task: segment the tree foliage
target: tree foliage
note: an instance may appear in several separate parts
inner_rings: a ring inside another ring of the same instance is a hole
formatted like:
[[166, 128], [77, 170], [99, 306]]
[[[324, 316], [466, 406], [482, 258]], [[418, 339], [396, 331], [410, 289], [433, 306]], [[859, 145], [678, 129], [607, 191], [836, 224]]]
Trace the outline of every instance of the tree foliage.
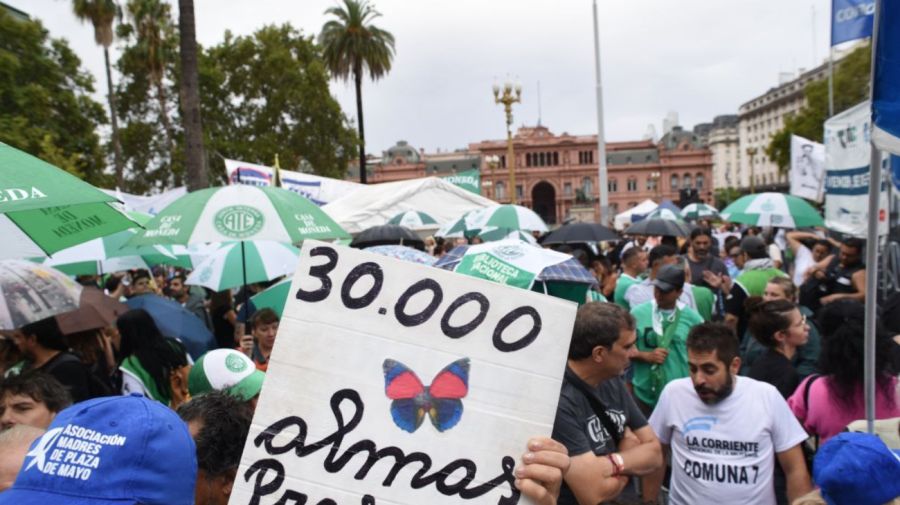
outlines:
[[[782, 174], [790, 168], [791, 135], [794, 134], [818, 142], [823, 142], [824, 124], [828, 117], [828, 81], [826, 79], [807, 83], [804, 93], [807, 104], [797, 115], [786, 118], [784, 127], [775, 134], [766, 150], [769, 159], [777, 164]], [[870, 76], [871, 46], [865, 45], [855, 50], [835, 65], [833, 82], [834, 96], [834, 114], [837, 114], [867, 99], [869, 92], [868, 84]]]
[[338, 103], [331, 95], [328, 86], [329, 75], [321, 58], [319, 49], [310, 38], [286, 24], [281, 26], [268, 26], [247, 37], [236, 37], [227, 32], [222, 43], [205, 51], [200, 60], [200, 79], [202, 112], [207, 151], [221, 155], [210, 160], [214, 173], [224, 178], [224, 167], [221, 156], [271, 165], [277, 153], [284, 169], [297, 170], [302, 161], [307, 161], [318, 175], [343, 178], [357, 140]]
[[105, 166], [104, 155], [96, 129], [107, 120], [103, 107], [91, 98], [93, 79], [81, 66], [80, 61], [64, 40], [51, 39], [40, 22], [13, 18], [4, 9], [0, 9], [0, 141], [30, 153], [74, 174], [95, 185], [107, 185], [110, 176], [104, 173]]

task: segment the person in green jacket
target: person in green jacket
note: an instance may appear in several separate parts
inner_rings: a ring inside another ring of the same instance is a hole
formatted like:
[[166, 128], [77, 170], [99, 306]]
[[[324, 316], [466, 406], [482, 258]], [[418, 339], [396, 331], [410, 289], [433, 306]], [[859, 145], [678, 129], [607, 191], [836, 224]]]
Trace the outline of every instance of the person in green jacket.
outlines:
[[648, 268], [648, 253], [639, 247], [631, 247], [622, 254], [622, 273], [618, 278], [614, 294], [613, 301], [627, 310], [629, 310], [630, 306], [625, 298], [625, 294], [630, 286], [640, 282], [640, 276], [646, 272]]
[[680, 265], [665, 265], [658, 272], [654, 283], [654, 300], [635, 307], [631, 313], [636, 318], [637, 352], [633, 360], [633, 390], [638, 403], [648, 414], [656, 404], [664, 386], [672, 380], [689, 376], [689, 371], [687, 359], [686, 340], [690, 329], [704, 321], [697, 311], [678, 302], [685, 284], [685, 268]]

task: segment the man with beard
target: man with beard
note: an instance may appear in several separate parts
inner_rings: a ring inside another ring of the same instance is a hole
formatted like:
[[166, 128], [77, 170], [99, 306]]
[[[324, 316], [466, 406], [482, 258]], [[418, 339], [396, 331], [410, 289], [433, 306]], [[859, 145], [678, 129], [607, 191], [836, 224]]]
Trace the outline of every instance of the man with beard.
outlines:
[[737, 374], [741, 361], [738, 355], [738, 342], [730, 327], [717, 323], [706, 323], [694, 327], [687, 339], [688, 358], [690, 377], [673, 381], [666, 386], [649, 421], [664, 447], [671, 447], [672, 472], [669, 501], [673, 505], [703, 503], [772, 505], [776, 503], [773, 481], [775, 458], [779, 461], [787, 477], [787, 495], [790, 502], [813, 489], [800, 445], [807, 435], [775, 387]]

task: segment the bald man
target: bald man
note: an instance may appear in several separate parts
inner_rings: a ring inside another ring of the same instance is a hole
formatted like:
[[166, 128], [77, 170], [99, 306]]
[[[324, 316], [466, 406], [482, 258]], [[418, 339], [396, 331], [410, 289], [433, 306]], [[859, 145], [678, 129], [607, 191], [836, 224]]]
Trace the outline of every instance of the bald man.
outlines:
[[45, 432], [45, 430], [26, 425], [16, 425], [0, 433], [0, 493], [12, 486], [20, 469], [31, 444]]

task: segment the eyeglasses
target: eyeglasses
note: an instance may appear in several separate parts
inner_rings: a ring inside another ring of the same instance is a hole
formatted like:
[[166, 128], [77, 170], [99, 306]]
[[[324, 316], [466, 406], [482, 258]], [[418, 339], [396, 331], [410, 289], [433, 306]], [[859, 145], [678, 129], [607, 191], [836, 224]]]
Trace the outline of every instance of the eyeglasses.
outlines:
[[807, 324], [807, 316], [805, 315], [801, 315], [801, 319], [795, 326], [801, 327]]

